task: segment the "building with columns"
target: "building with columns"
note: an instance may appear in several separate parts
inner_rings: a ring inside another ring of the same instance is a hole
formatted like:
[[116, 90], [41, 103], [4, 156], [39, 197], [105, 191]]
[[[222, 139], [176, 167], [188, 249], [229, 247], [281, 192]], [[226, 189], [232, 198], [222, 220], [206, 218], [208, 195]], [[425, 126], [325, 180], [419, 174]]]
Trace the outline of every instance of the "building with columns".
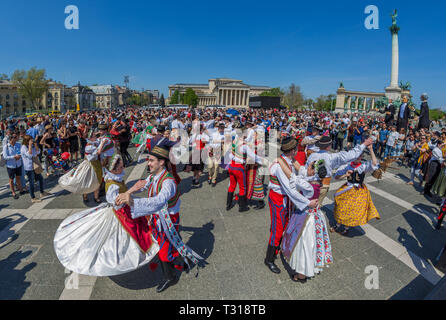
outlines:
[[397, 25], [396, 16], [397, 18], [397, 11], [395, 10], [392, 16], [393, 23], [390, 29], [392, 36], [392, 54], [391, 56], [392, 60], [391, 69], [390, 86], [386, 87], [384, 92], [380, 93], [370, 92], [363, 92], [346, 90], [341, 82], [341, 84], [337, 91], [336, 112], [355, 113], [363, 113], [372, 111], [376, 111], [376, 101], [379, 99], [391, 99], [394, 101], [400, 101], [403, 96], [411, 97], [409, 90], [404, 90], [398, 86], [399, 74], [399, 44], [398, 33], [400, 29]]
[[270, 87], [264, 86], [255, 86], [244, 84], [242, 80], [238, 80], [225, 78], [218, 78], [214, 79], [210, 79], [207, 84], [177, 84], [169, 86], [169, 99], [177, 89], [180, 94], [184, 94], [188, 88], [193, 89], [199, 98], [198, 107], [203, 107], [213, 105], [222, 105], [228, 107], [239, 107], [248, 108], [249, 104], [249, 97], [254, 96], [258, 96], [262, 93], [271, 89]]

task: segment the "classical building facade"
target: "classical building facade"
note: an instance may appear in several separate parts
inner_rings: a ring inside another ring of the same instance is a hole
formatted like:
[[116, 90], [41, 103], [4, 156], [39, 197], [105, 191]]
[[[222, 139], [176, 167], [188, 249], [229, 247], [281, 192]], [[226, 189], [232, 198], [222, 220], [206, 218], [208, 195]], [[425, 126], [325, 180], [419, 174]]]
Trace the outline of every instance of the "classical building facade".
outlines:
[[207, 84], [177, 84], [169, 86], [169, 99], [177, 89], [180, 94], [184, 94], [188, 88], [193, 89], [199, 98], [198, 107], [203, 107], [211, 105], [221, 105], [229, 107], [241, 107], [248, 108], [249, 104], [249, 97], [254, 96], [258, 96], [262, 93], [271, 89], [270, 87], [264, 86], [255, 86], [244, 84], [242, 80], [238, 80], [225, 78], [218, 78], [214, 79], [210, 79]]
[[95, 93], [96, 97], [96, 108], [101, 109], [107, 109], [114, 108], [119, 106], [119, 97], [118, 90], [115, 86], [111, 85], [100, 85], [96, 86], [90, 86], [90, 89]]

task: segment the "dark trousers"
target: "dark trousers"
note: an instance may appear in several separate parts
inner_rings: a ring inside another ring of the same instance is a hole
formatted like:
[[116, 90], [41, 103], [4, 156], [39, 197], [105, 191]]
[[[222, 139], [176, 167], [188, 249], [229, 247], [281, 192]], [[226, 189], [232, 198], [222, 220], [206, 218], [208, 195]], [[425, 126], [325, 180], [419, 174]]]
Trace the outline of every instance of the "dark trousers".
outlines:
[[379, 158], [382, 158], [383, 152], [385, 151], [386, 145], [384, 141], [379, 141], [379, 155], [378, 153]]
[[120, 151], [122, 156], [125, 163], [129, 163], [132, 162], [132, 159], [129, 153], [128, 154], [129, 141], [123, 141], [121, 142], [120, 143]]
[[38, 180], [39, 181], [40, 193], [43, 193], [44, 191], [44, 183], [43, 178], [41, 174], [35, 174], [34, 171], [25, 171], [26, 176], [28, 177], [30, 194], [32, 199], [36, 198], [35, 197], [35, 195], [34, 190], [35, 192], [34, 186], [35, 180]]
[[436, 160], [432, 161], [428, 164], [426, 179], [426, 183], [424, 188], [424, 192], [425, 194], [429, 194], [433, 186], [441, 171], [441, 165], [439, 161]]
[[339, 148], [336, 148], [340, 151], [344, 150], [343, 149], [343, 143], [344, 139], [342, 138], [337, 138], [337, 147]]
[[80, 153], [81, 151], [81, 158], [84, 159], [85, 157], [85, 149], [87, 142], [87, 140], [82, 138], [80, 138], [81, 148]]

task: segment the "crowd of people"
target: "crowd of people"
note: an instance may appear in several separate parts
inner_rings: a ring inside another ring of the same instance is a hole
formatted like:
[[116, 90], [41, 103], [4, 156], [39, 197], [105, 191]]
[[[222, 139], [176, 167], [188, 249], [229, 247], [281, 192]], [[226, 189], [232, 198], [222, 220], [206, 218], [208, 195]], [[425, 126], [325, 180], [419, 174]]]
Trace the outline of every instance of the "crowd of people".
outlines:
[[[215, 188], [221, 171], [230, 177], [225, 210], [230, 211], [238, 204], [240, 212], [263, 209], [267, 198], [271, 217], [270, 234], [264, 263], [274, 273], [281, 273], [274, 261], [280, 251], [294, 271], [293, 281], [304, 283], [334, 261], [331, 250], [330, 231], [347, 235], [350, 229], [380, 218], [363, 179], [368, 172], [379, 179], [391, 162], [410, 168], [411, 176], [407, 184], [413, 184], [416, 176], [424, 187], [423, 193], [430, 198], [433, 192], [441, 198], [437, 229], [441, 227], [446, 209], [446, 173], [444, 167], [446, 152], [446, 128], [435, 128], [429, 118], [427, 95], [423, 94], [420, 114], [409, 106], [407, 97], [403, 97], [403, 103], [397, 111], [391, 100], [382, 115], [352, 114], [339, 114], [323, 112], [255, 109], [229, 110], [216, 108], [196, 109], [151, 109], [131, 108], [32, 118], [21, 122], [11, 121], [4, 123], [3, 156], [6, 162], [13, 197], [18, 198], [15, 185], [22, 195], [25, 191], [22, 176], [28, 176], [30, 193], [34, 200], [34, 180], [39, 180], [42, 197], [48, 195], [43, 190], [44, 180], [36, 171], [38, 159], [43, 163], [42, 171], [50, 176], [53, 156], [67, 153], [72, 167], [58, 181], [64, 189], [84, 196], [83, 201], [88, 202], [88, 194], [93, 192], [98, 207], [74, 214], [65, 220], [56, 233], [55, 246], [59, 259], [65, 267], [80, 274], [103, 276], [122, 274], [149, 263], [158, 255], [165, 279], [156, 289], [160, 293], [178, 281], [175, 270], [189, 271], [192, 263], [199, 264], [203, 259], [183, 243], [179, 234], [181, 196], [179, 186], [183, 182], [178, 174], [180, 163], [185, 164], [183, 171], [193, 173], [192, 186], [200, 189], [205, 165], [208, 169], [207, 182]], [[136, 160], [144, 158], [146, 153], [149, 176], [128, 189], [123, 180], [125, 169]], [[335, 194], [334, 225], [329, 225], [321, 209], [333, 178], [346, 182]], [[148, 192], [147, 198], [138, 198], [133, 195], [144, 190]], [[137, 150], [133, 158], [128, 151], [130, 144], [134, 144]], [[275, 157], [273, 148], [279, 148], [282, 154]], [[268, 190], [264, 186], [266, 176], [270, 176]], [[95, 248], [86, 249], [92, 242], [97, 244]], [[366, 152], [372, 160], [362, 160]], [[100, 195], [105, 195], [105, 202], [101, 203]]]

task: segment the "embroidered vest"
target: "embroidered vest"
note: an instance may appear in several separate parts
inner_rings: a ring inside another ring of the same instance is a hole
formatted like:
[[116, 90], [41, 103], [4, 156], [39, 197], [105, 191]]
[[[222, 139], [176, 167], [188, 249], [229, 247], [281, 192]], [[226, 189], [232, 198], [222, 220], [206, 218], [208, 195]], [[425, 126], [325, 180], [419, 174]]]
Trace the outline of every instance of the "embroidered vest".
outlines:
[[103, 136], [104, 139], [105, 137], [107, 141], [106, 142], [103, 148], [102, 152], [106, 152], [107, 151], [114, 147], [114, 145], [112, 141], [112, 139], [110, 135], [111, 134], [107, 134]]
[[113, 185], [117, 185], [119, 188], [119, 192], [120, 194], [124, 193], [128, 191], [128, 189], [124, 182], [119, 182], [112, 180], [107, 180], [105, 184], [105, 186], [106, 192], [107, 192], [110, 186]]
[[[280, 186], [280, 184], [279, 179], [275, 176], [271, 174], [270, 175], [270, 182], [276, 185]], [[292, 171], [292, 169], [291, 167], [283, 156], [282, 155], [278, 158], [281, 158], [288, 166], [291, 171]], [[274, 160], [273, 166], [275, 163], [279, 163], [279, 161], [277, 158], [275, 162]]]
[[[166, 169], [155, 186], [152, 182], [149, 188], [148, 192], [148, 196], [151, 197], [155, 196], [155, 189], [157, 194], [161, 191], [162, 187], [164, 181], [169, 180], [175, 180], [171, 174], [170, 174]], [[168, 201], [168, 209], [175, 207], [178, 202], [180, 195], [178, 188], [176, 188], [176, 192], [174, 196], [170, 199]], [[153, 175], [151, 175], [150, 180], [154, 179], [153, 178]]]
[[233, 161], [237, 160], [237, 162], [242, 163], [244, 163], [246, 159], [247, 155], [240, 150], [241, 148], [244, 144], [239, 145], [239, 143], [233, 143], [232, 146], [232, 154], [234, 158]]

